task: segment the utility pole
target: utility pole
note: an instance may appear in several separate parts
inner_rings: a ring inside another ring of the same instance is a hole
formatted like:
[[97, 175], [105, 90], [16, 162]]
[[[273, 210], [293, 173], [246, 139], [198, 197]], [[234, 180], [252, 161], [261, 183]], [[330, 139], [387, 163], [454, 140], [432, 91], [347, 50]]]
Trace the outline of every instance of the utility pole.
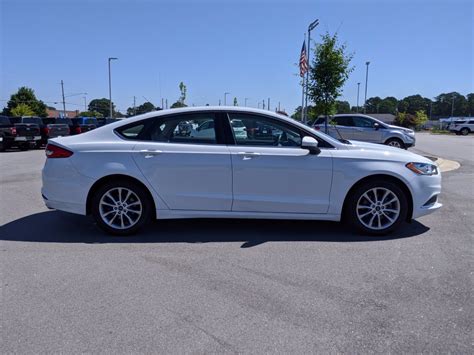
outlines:
[[316, 28], [319, 24], [319, 20], [317, 19], [311, 23], [308, 27], [308, 42], [307, 61], [307, 65], [308, 69], [306, 73], [306, 81], [305, 96], [304, 121], [303, 123], [307, 124], [307, 118], [308, 94], [309, 78], [309, 74], [311, 66], [310, 65], [311, 43], [311, 31]]
[[366, 109], [367, 93], [368, 78], [368, 74], [369, 66], [370, 62], [368, 60], [366, 63], [366, 76], [365, 91], [364, 108], [364, 113], [366, 113]]
[[268, 98], [267, 110], [270, 110], [270, 98]]
[[229, 92], [225, 92], [224, 95], [224, 106], [226, 106], [226, 98], [228, 94], [231, 94]]
[[221, 106], [221, 99], [219, 99], [218, 105]]
[[63, 80], [61, 80], [62, 99], [63, 109], [63, 118], [66, 118], [66, 109], [65, 102], [64, 87]]
[[164, 107], [164, 100], [162, 97], [161, 102], [161, 108], [163, 111]]
[[246, 107], [247, 106], [247, 102], [248, 98], [244, 98], [244, 106]]
[[118, 58], [113, 57], [109, 57], [108, 60], [108, 64], [109, 82], [109, 114], [110, 118], [113, 118], [113, 111], [111, 87], [111, 61], [113, 60], [117, 60]]
[[265, 110], [265, 101], [263, 98], [262, 103], [262, 109]]
[[165, 100], [166, 105], [166, 109], [168, 109], [168, 99]]
[[133, 107], [134, 117], [136, 114], [136, 96], [133, 96]]
[[358, 82], [357, 85], [357, 104], [356, 108], [357, 106], [356, 111], [358, 114], [359, 110], [359, 96], [360, 86], [360, 82]]
[[87, 101], [86, 96], [83, 97], [84, 101], [84, 111], [87, 111]]
[[280, 102], [278, 102], [278, 111], [281, 111], [280, 106]]

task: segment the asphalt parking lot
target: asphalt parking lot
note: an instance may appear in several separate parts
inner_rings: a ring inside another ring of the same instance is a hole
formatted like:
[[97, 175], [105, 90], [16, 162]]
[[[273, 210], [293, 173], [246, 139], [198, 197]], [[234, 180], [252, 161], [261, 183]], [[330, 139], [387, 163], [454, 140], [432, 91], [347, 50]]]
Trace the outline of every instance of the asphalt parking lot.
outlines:
[[399, 233], [385, 238], [358, 236], [337, 223], [321, 222], [242, 220], [196, 220], [155, 222], [137, 237], [111, 238], [98, 231], [90, 218], [49, 210], [44, 207], [40, 193], [43, 151], [12, 152], [0, 153], [0, 168], [1, 336], [0, 353], [88, 352], [133, 353], [244, 353], [269, 352], [292, 353], [326, 352], [364, 353], [375, 352], [411, 353], [472, 353], [473, 285], [472, 268], [474, 205], [474, 136], [440, 136], [419, 133], [416, 151], [459, 161], [461, 168], [443, 174], [442, 210], [405, 225]]

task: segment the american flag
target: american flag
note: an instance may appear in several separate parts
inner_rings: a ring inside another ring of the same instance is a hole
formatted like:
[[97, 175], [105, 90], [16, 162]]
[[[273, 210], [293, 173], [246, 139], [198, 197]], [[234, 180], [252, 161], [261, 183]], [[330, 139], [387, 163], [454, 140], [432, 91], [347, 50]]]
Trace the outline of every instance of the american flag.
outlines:
[[303, 45], [301, 51], [299, 64], [300, 72], [300, 76], [303, 77], [308, 70], [307, 56], [306, 49], [305, 41], [304, 40]]

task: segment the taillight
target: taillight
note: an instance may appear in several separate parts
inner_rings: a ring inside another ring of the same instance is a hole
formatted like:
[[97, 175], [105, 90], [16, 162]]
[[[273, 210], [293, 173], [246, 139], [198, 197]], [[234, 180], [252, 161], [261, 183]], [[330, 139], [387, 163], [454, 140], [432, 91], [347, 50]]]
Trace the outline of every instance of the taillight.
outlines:
[[44, 127], [44, 129], [43, 130], [45, 135], [49, 135], [50, 129], [49, 127]]
[[11, 134], [13, 135], [17, 135], [17, 131], [15, 127], [10, 127]]
[[81, 127], [75, 127], [75, 130], [74, 130], [76, 134], [80, 134], [82, 132]]
[[50, 143], [46, 146], [45, 152], [47, 158], [67, 158], [73, 155], [73, 152], [63, 148]]

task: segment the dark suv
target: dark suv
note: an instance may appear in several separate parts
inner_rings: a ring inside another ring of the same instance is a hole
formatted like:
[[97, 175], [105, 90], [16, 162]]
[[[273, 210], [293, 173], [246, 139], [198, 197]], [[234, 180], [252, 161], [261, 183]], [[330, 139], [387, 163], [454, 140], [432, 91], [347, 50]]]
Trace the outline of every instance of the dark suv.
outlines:
[[83, 133], [94, 129], [98, 127], [98, 122], [96, 118], [84, 117], [81, 117], [77, 118], [72, 118], [71, 135], [73, 135]]

